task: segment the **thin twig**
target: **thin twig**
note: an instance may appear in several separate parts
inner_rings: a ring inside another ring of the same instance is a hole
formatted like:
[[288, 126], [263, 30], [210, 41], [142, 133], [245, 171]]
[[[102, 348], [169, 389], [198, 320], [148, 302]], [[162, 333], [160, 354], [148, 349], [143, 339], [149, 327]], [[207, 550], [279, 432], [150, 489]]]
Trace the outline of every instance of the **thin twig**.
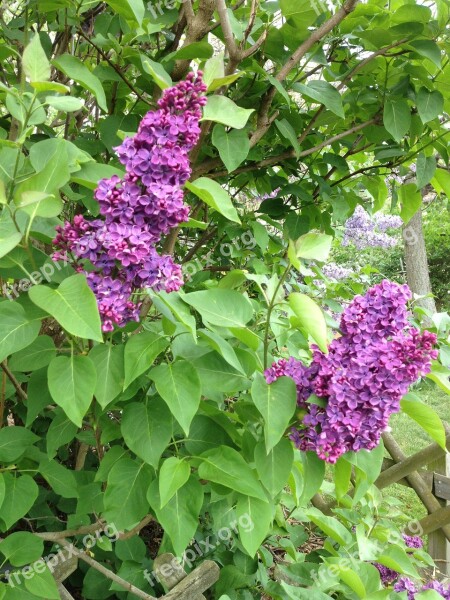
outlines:
[[154, 600], [154, 596], [149, 595], [117, 575], [113, 572], [105, 567], [87, 554], [73, 547], [73, 544], [62, 538], [60, 542], [63, 547], [70, 549], [71, 553], [88, 564], [107, 578], [113, 581], [142, 600]]
[[6, 363], [6, 361], [4, 361], [0, 363], [1, 368], [10, 380], [16, 390], [18, 395], [19, 395], [22, 400], [27, 401], [28, 397], [26, 393], [22, 388], [20, 384], [15, 377], [8, 367]]
[[86, 40], [108, 63], [115, 71], [123, 81], [129, 88], [141, 101], [150, 106], [153, 104], [143, 97], [141, 93], [133, 86], [123, 74], [121, 69], [112, 61], [106, 53], [87, 36], [84, 33], [80, 28], [77, 33]]

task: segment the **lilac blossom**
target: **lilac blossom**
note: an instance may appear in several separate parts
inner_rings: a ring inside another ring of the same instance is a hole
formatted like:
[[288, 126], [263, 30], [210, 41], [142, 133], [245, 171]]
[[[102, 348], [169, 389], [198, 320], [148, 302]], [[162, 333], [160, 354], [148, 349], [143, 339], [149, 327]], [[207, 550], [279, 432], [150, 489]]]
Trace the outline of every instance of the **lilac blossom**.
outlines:
[[415, 583], [407, 577], [400, 577], [393, 587], [394, 591], [399, 593], [403, 592], [407, 592], [407, 600], [415, 600], [416, 595], [427, 590], [433, 590], [435, 591], [446, 600], [450, 600], [450, 586], [435, 580], [430, 581], [423, 585]]
[[74, 218], [73, 224], [67, 223], [57, 229], [57, 235], [53, 243], [57, 248], [53, 260], [71, 259], [77, 271], [87, 271], [87, 280], [97, 299], [104, 331], [112, 331], [115, 326], [123, 327], [128, 321], [139, 320], [139, 303], [134, 300], [141, 289], [149, 288], [171, 292], [179, 289], [183, 283], [181, 268], [167, 255], [160, 255], [156, 249], [162, 237], [181, 223], [188, 220], [189, 208], [184, 202], [183, 187], [191, 173], [189, 154], [199, 139], [201, 110], [206, 101], [203, 94], [206, 90], [199, 71], [197, 76], [191, 73], [186, 80], [165, 91], [155, 111], [151, 111], [144, 116], [134, 137], [126, 139], [116, 150], [119, 159], [125, 167], [126, 173], [122, 179], [116, 175], [100, 181], [94, 195], [99, 204], [102, 219], [88, 220], [79, 215]]
[[[372, 288], [363, 296], [356, 296], [342, 314], [340, 324], [342, 336], [332, 341], [326, 354], [314, 346], [312, 363], [308, 366], [293, 358], [279, 361], [265, 371], [266, 380], [270, 383], [283, 375], [291, 376], [296, 383], [298, 404], [305, 412], [302, 422], [292, 430], [291, 438], [300, 450], [316, 452], [321, 459], [334, 464], [343, 453], [365, 449], [370, 450], [378, 445], [381, 434], [387, 427], [391, 414], [399, 411], [401, 399], [412, 383], [430, 371], [431, 359], [437, 358], [437, 351], [432, 348], [437, 336], [427, 331], [422, 333], [409, 325], [406, 304], [411, 295], [408, 287], [385, 280]], [[315, 395], [321, 402], [314, 402]]]
[[364, 249], [370, 247], [376, 247], [389, 248], [397, 245], [397, 240], [393, 237], [386, 233], [388, 229], [397, 229], [402, 226], [402, 221], [400, 217], [389, 215], [377, 214], [372, 218], [362, 206], [358, 205], [353, 214], [345, 223], [345, 230], [342, 245], [345, 246], [352, 244], [358, 249]]
[[[398, 572], [379, 563], [373, 563], [378, 570], [379, 571], [382, 583], [386, 586], [390, 585], [397, 580], [399, 576]], [[402, 534], [403, 541], [408, 548], [415, 549], [419, 549], [423, 547], [423, 543], [422, 539], [418, 536], [411, 536], [404, 534]]]
[[352, 269], [346, 268], [342, 266], [335, 263], [330, 263], [323, 266], [322, 269], [323, 274], [330, 279], [335, 279], [333, 280], [339, 281], [347, 279], [355, 273]]

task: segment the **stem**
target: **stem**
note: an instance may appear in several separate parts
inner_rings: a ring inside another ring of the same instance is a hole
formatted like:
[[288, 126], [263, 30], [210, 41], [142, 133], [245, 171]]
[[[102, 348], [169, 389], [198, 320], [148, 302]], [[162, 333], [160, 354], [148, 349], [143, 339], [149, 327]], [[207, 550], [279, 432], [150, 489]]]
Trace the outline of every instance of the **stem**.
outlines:
[[276, 304], [276, 300], [278, 292], [286, 279], [291, 269], [290, 263], [285, 270], [276, 287], [272, 298], [270, 302], [268, 307], [267, 318], [265, 326], [264, 343], [264, 369], [267, 369], [268, 363], [268, 355], [269, 337], [270, 321], [271, 315]]

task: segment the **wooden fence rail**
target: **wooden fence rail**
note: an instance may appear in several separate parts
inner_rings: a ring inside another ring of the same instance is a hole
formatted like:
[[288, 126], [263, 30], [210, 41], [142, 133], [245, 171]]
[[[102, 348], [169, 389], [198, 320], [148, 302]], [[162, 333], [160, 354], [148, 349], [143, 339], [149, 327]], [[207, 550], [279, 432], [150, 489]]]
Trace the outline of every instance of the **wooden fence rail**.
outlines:
[[[433, 443], [408, 458], [403, 452], [393, 436], [387, 432], [383, 434], [384, 445], [391, 457], [384, 460], [381, 473], [374, 484], [381, 490], [395, 483], [410, 487], [414, 490], [429, 514], [411, 525], [404, 533], [428, 535], [429, 539], [429, 552], [442, 572], [450, 576], [450, 461], [449, 457], [450, 445], [450, 429], [446, 426], [446, 441], [447, 451], [437, 444]], [[335, 505], [333, 502], [327, 503], [319, 494], [313, 498], [314, 505], [326, 514], [330, 514]], [[348, 493], [352, 495], [352, 489]]]

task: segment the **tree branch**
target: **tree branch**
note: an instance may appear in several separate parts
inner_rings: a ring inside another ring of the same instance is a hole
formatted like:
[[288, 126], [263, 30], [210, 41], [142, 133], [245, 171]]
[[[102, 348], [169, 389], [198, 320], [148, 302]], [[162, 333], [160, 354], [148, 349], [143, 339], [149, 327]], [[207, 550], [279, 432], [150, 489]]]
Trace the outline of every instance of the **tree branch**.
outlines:
[[154, 600], [154, 596], [149, 595], [117, 575], [108, 569], [84, 552], [77, 549], [65, 539], [61, 539], [60, 542], [63, 547], [69, 549], [72, 554], [85, 562], [109, 579], [113, 581], [142, 600]]
[[1, 361], [0, 365], [2, 369], [13, 385], [16, 390], [18, 395], [22, 400], [27, 401], [28, 399], [27, 393], [23, 390], [20, 384], [15, 377], [8, 367], [5, 361]]
[[[304, 41], [290, 57], [275, 77], [280, 83], [284, 81], [292, 69], [311, 48], [340, 23], [354, 10], [358, 0], [347, 0], [344, 4], [330, 19], [314, 30], [308, 39]], [[259, 141], [269, 127], [268, 115], [274, 97], [277, 91], [276, 87], [271, 86], [265, 95], [262, 101], [258, 117], [257, 130], [254, 135], [256, 141]]]
[[[313, 147], [300, 152], [298, 159], [305, 157], [314, 153], [331, 144], [357, 132], [369, 126], [377, 123], [379, 119], [378, 116], [367, 121], [354, 126], [346, 130], [327, 139]], [[265, 159], [259, 162], [235, 170], [233, 174], [249, 172], [259, 168], [263, 168], [277, 164], [284, 160], [296, 157], [295, 150], [291, 149], [286, 151], [279, 155]], [[195, 178], [207, 173], [211, 179], [228, 175], [228, 171], [221, 171], [210, 173], [209, 170], [215, 166], [221, 163], [220, 159], [212, 159], [214, 160], [204, 162], [195, 172]]]

